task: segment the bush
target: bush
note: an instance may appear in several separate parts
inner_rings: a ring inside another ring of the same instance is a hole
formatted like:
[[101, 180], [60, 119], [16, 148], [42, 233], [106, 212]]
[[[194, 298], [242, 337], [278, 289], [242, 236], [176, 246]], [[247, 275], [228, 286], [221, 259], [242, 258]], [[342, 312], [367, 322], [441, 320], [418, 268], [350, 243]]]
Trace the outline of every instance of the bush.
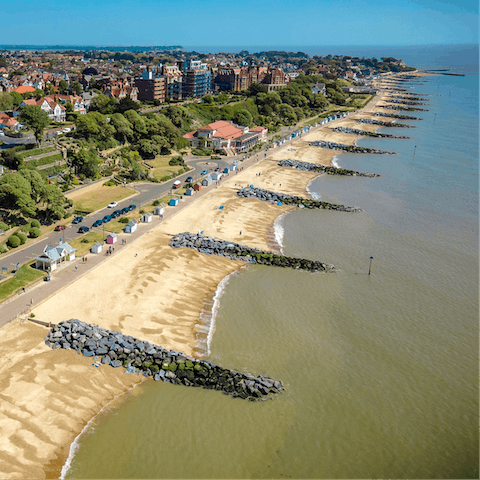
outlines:
[[40, 228], [40, 223], [39, 221], [34, 219], [34, 220], [31, 221], [31, 227]]
[[36, 238], [40, 236], [40, 229], [37, 227], [32, 227], [29, 232], [29, 236], [32, 238]]
[[27, 240], [27, 236], [23, 233], [17, 233], [16, 236], [20, 239], [21, 245], [25, 244], [26, 240]]
[[32, 226], [31, 223], [27, 223], [27, 224], [21, 227], [21, 232], [28, 233], [30, 230]]
[[8, 250], [4, 245], [0, 244], [0, 254], [2, 253], [6, 253]]
[[153, 206], [157, 206], [161, 204], [161, 201], [159, 199], [155, 199], [157, 200], [154, 200], [152, 204]]
[[115, 186], [116, 184], [116, 182], [112, 179], [108, 180], [107, 182], [103, 183], [103, 186]]
[[2, 222], [0, 222], [0, 230], [2, 230], [6, 231], [10, 228], [9, 227], [6, 223]]
[[144, 214], [145, 212], [144, 208], [143, 210], [142, 208], [139, 212], [140, 214]]
[[118, 221], [120, 222], [118, 223], [123, 223], [125, 224], [129, 222], [130, 221], [128, 217], [121, 217]]
[[184, 161], [183, 157], [179, 156], [176, 156], [169, 161], [169, 165], [172, 166], [181, 165], [185, 165], [185, 161]]
[[21, 243], [21, 242], [20, 238], [16, 235], [12, 235], [8, 238], [7, 243], [11, 248], [14, 248], [18, 247]]

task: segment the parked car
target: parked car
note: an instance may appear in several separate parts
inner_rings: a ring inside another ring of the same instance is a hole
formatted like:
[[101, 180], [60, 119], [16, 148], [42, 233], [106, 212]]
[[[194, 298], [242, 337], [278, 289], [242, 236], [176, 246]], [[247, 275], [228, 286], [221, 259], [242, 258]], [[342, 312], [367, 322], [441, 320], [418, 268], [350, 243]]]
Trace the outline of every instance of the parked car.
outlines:
[[57, 225], [54, 230], [56, 231], [60, 231], [66, 229], [66, 226], [64, 225]]
[[89, 227], [85, 226], [81, 226], [78, 231], [78, 233], [85, 233], [89, 231], [90, 230]]
[[132, 205], [128, 205], [130, 206], [128, 207], [130, 211], [135, 209], [136, 207], [136, 205], [130, 204]]
[[65, 128], [61, 131], [64, 133], [67, 133], [71, 131], [71, 128]]
[[186, 183], [190, 183], [193, 182], [193, 178], [194, 177], [191, 176], [187, 177], [185, 181]]
[[115, 208], [118, 204], [118, 203], [114, 201], [112, 202], [108, 205], [108, 208]]
[[129, 212], [131, 210], [127, 207], [125, 207], [121, 210], [122, 214], [125, 214]]
[[50, 281], [51, 279], [50, 275], [49, 274], [44, 277], [44, 281]]
[[201, 173], [201, 175], [207, 175], [208, 174], [208, 170], [203, 170]]
[[102, 225], [103, 223], [103, 221], [101, 220], [97, 220], [93, 223], [92, 228], [94, 227], [98, 227]]
[[77, 224], [82, 222], [83, 221], [83, 217], [81, 216], [76, 216], [72, 222], [73, 224]]
[[112, 221], [112, 217], [109, 215], [107, 215], [103, 217], [102, 222], [105, 223], [109, 222], [111, 219]]

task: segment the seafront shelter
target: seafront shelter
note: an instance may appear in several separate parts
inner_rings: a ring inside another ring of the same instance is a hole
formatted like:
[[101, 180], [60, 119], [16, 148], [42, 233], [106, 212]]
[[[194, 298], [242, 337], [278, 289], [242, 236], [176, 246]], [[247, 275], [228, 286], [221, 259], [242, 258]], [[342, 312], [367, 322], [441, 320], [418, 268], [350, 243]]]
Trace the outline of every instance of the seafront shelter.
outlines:
[[66, 242], [62, 242], [55, 246], [45, 246], [42, 254], [35, 259], [35, 267], [41, 270], [53, 272], [60, 266], [65, 263], [72, 262], [75, 258], [75, 253], [76, 249], [71, 246]]

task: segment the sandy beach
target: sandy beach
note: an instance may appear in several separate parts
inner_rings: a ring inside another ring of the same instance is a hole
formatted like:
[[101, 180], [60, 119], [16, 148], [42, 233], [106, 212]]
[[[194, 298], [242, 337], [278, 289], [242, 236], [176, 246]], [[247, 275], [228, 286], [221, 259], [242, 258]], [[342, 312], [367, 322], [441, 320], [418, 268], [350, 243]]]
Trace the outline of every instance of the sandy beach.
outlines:
[[[278, 167], [277, 161], [286, 158], [327, 165], [341, 152], [309, 146], [309, 142], [320, 139], [353, 145], [359, 136], [334, 132], [333, 127], [344, 126], [375, 131], [379, 126], [366, 124], [359, 126], [354, 118], [365, 118], [375, 111], [380, 111], [381, 99], [379, 94], [364, 110], [324, 126], [277, 151], [267, 158], [222, 180], [220, 185], [143, 236], [33, 309], [36, 319], [55, 323], [72, 318], [137, 337], [197, 357], [203, 357], [207, 354], [202, 337], [201, 313], [209, 310], [209, 302], [222, 278], [245, 265], [225, 258], [203, 255], [192, 250], [169, 248], [170, 237], [180, 232], [197, 232], [263, 249], [271, 249], [273, 224], [277, 217], [292, 208], [235, 196], [238, 188], [252, 184], [258, 187], [307, 197], [306, 185], [319, 174]], [[142, 376], [125, 374], [124, 369], [105, 366], [94, 368], [92, 360], [72, 351], [54, 350], [44, 344], [47, 328], [28, 322], [13, 321], [1, 329], [0, 348], [4, 360], [0, 366], [1, 411], [0, 416], [1, 447], [0, 454], [0, 478], [58, 478], [72, 442], [91, 418], [114, 399], [146, 379]]]

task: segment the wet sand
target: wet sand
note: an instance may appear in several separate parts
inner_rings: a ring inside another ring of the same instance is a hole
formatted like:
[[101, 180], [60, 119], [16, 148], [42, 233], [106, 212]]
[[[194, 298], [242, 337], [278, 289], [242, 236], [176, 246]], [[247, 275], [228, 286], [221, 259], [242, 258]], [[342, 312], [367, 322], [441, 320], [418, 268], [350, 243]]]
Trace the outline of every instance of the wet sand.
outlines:
[[[308, 134], [262, 161], [221, 181], [219, 186], [154, 229], [33, 309], [34, 318], [54, 323], [73, 318], [114, 330], [199, 357], [205, 356], [205, 350], [199, 342], [198, 327], [200, 314], [208, 307], [207, 303], [225, 276], [242, 267], [242, 263], [219, 257], [203, 255], [189, 249], [172, 249], [167, 245], [171, 236], [184, 231], [197, 232], [263, 249], [270, 249], [272, 229], [275, 218], [294, 207], [280, 206], [250, 198], [238, 198], [235, 193], [239, 186], [251, 185], [290, 194], [306, 196], [306, 185], [319, 174], [278, 167], [276, 161], [287, 158], [328, 165], [339, 152], [310, 146], [309, 141], [322, 139], [351, 144], [359, 137], [333, 132], [333, 127], [359, 125], [352, 120], [374, 110], [377, 98], [367, 106], [367, 113], [357, 113]], [[92, 359], [78, 355], [73, 351], [53, 350], [44, 344], [47, 328], [27, 322], [14, 321], [1, 329], [0, 346], [4, 361], [0, 366], [1, 420], [0, 478], [57, 478], [67, 457], [71, 443], [90, 419], [115, 398], [146, 379], [142, 376], [125, 374], [122, 368], [116, 369], [106, 366], [94, 368]], [[379, 126], [365, 125], [361, 128], [375, 127]]]

